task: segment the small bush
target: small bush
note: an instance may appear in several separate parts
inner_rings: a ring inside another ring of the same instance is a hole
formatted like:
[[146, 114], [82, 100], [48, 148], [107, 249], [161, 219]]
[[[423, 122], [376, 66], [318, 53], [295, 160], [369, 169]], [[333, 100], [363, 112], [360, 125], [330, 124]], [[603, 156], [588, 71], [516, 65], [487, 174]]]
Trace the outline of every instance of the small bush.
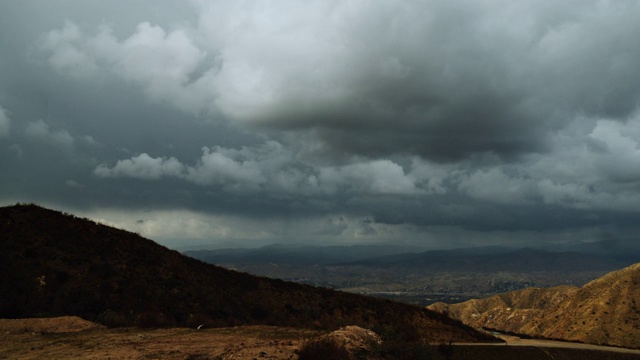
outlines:
[[303, 345], [298, 353], [299, 360], [324, 360], [328, 359], [343, 360], [351, 360], [352, 358], [343, 344], [339, 344], [335, 339], [327, 338], [321, 338], [323, 339], [308, 341]]
[[384, 359], [393, 360], [427, 360], [436, 358], [433, 351], [429, 345], [419, 342], [383, 342], [377, 349], [375, 352]]
[[205, 329], [206, 328], [214, 327], [210, 318], [210, 317], [205, 314], [189, 314], [188, 318], [186, 321], [185, 325], [190, 328], [197, 328], [202, 325]]
[[130, 325], [129, 322], [124, 315], [111, 310], [107, 310], [97, 316], [96, 321], [97, 322], [110, 328], [121, 327], [125, 327]]
[[413, 333], [407, 332], [412, 328], [406, 324], [402, 324], [399, 328], [388, 326], [375, 327], [374, 331], [379, 334], [382, 340], [381, 344], [374, 347], [373, 352], [384, 359], [391, 360], [424, 360], [438, 358], [435, 353], [434, 349]]
[[135, 320], [135, 326], [142, 328], [154, 328], [169, 327], [174, 324], [162, 313], [158, 312], [145, 312], [138, 315]]

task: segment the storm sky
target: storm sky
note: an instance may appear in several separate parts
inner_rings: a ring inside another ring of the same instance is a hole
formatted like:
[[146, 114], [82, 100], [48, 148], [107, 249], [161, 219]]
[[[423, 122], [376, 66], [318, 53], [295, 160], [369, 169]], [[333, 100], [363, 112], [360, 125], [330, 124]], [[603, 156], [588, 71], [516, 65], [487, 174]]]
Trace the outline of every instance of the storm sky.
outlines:
[[640, 243], [640, 1], [547, 0], [289, 1], [202, 1], [0, 0], [0, 203], [33, 202], [134, 231], [171, 247], [210, 245], [236, 247], [275, 243], [336, 244], [397, 243], [437, 248], [504, 244], [557, 246], [577, 240]]

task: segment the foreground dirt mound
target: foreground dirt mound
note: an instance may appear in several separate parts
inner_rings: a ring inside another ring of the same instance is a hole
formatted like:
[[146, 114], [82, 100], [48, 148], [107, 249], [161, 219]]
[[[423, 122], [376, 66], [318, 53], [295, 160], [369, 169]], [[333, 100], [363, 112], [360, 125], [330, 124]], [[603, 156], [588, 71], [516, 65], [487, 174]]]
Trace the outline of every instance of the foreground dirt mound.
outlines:
[[56, 358], [138, 358], [189, 359], [255, 359], [259, 358], [285, 360], [297, 358], [297, 352], [305, 342], [329, 338], [344, 346], [351, 353], [369, 353], [375, 344], [380, 344], [380, 337], [372, 331], [356, 326], [348, 326], [327, 334], [311, 330], [262, 326], [248, 326], [202, 330], [181, 328], [165, 329], [143, 329], [133, 328], [111, 329], [82, 319], [78, 317], [68, 317], [19, 319], [0, 319], [0, 359], [9, 358], [13, 359]]
[[349, 353], [353, 354], [360, 353], [367, 353], [371, 352], [373, 346], [380, 345], [382, 341], [379, 335], [370, 330], [355, 326], [346, 326], [321, 337], [319, 338], [328, 338], [333, 340], [337, 343], [344, 346]]
[[12, 319], [0, 319], [0, 332], [7, 334], [28, 333], [71, 333], [104, 328], [104, 326], [73, 316], [64, 316], [66, 317], [44, 318]]
[[[55, 329], [53, 325], [37, 326], [29, 326], [29, 321], [41, 319], [27, 319], [25, 320], [0, 320], [4, 331], [0, 332], [0, 359], [171, 359], [223, 359], [246, 360], [261, 359], [288, 360], [297, 358], [296, 353], [306, 339], [321, 336], [321, 332], [311, 330], [263, 326], [249, 326], [198, 330], [185, 328], [153, 329], [126, 328], [114, 329], [99, 327], [87, 331], [63, 332], [59, 333], [38, 331], [42, 329]], [[48, 322], [59, 324], [58, 330], [80, 328], [72, 324], [80, 324], [65, 318], [58, 318]]]
[[[38, 331], [44, 329], [53, 329], [51, 323], [57, 324], [58, 330], [77, 329], [88, 323], [78, 318], [0, 320], [4, 331], [0, 332], [0, 359], [133, 359], [208, 360], [223, 359], [246, 360], [264, 359], [281, 360], [295, 360], [299, 358], [300, 350], [311, 341], [328, 338], [340, 341], [349, 351], [346, 357], [323, 357], [328, 360], [345, 359], [354, 354], [351, 358], [364, 360], [407, 359], [399, 356], [381, 357], [375, 352], [366, 351], [369, 345], [379, 340], [376, 334], [368, 330], [353, 326], [347, 326], [331, 333], [313, 330], [266, 326], [247, 326], [198, 330], [186, 328], [154, 329], [127, 328], [111, 329], [99, 327], [83, 331], [55, 333]], [[625, 360], [638, 359], [638, 354], [570, 349], [539, 348], [539, 344], [528, 347], [514, 346], [507, 346], [455, 346], [447, 352], [450, 356], [433, 352], [433, 356], [427, 358], [457, 360], [482, 359], [563, 360]], [[26, 326], [33, 320], [47, 320], [48, 326]], [[9, 332], [9, 328], [39, 330], [30, 332]]]

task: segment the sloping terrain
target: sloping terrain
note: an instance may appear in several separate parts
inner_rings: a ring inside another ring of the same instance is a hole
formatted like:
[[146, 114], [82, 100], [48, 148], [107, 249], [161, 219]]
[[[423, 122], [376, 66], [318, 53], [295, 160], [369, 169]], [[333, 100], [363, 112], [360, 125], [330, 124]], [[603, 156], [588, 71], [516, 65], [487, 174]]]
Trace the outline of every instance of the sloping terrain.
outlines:
[[0, 208], [0, 318], [42, 317], [72, 315], [111, 326], [163, 326], [213, 327], [256, 324], [331, 329], [347, 325], [357, 325], [367, 328], [385, 325], [407, 333], [415, 333], [429, 341], [486, 341], [487, 337], [460, 323], [419, 307], [303, 285], [256, 277], [207, 264], [172, 251], [138, 235], [33, 205], [18, 205]]
[[564, 286], [546, 289], [528, 289], [497, 295], [483, 300], [472, 300], [457, 304], [448, 305], [441, 303], [430, 305], [431, 309], [445, 313], [474, 327], [482, 327], [528, 335], [598, 344], [606, 344], [634, 348], [640, 348], [640, 264], [636, 264], [624, 269], [610, 273], [591, 282], [580, 288]]

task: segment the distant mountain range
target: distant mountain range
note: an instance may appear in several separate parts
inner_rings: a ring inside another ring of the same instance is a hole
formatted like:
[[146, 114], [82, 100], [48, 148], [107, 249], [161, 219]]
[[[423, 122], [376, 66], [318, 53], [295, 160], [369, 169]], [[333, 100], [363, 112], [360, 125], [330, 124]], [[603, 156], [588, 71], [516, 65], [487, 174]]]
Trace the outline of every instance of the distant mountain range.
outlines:
[[357, 325], [369, 328], [381, 326], [417, 335], [428, 341], [485, 341], [493, 339], [461, 323], [420, 307], [347, 293], [253, 276], [210, 265], [168, 249], [138, 235], [34, 205], [18, 205], [0, 208], [0, 317], [11, 318], [75, 315], [110, 326], [226, 326], [256, 324], [332, 329], [346, 325]]
[[604, 344], [635, 348], [640, 348], [640, 263], [623, 269], [609, 273], [579, 288], [568, 286], [549, 288], [531, 288], [497, 295], [486, 299], [472, 300], [457, 304], [437, 303], [429, 306], [430, 309], [445, 313], [472, 326], [486, 328], [538, 337], [542, 337], [598, 344]]
[[609, 251], [604, 254], [570, 251], [577, 243], [555, 248], [564, 251], [552, 251], [530, 248], [514, 248], [502, 246], [492, 246], [444, 250], [421, 251], [417, 248], [396, 247], [392, 245], [380, 246], [342, 246], [324, 247], [277, 245], [254, 249], [238, 249], [189, 251], [184, 254], [210, 263], [251, 274], [396, 300], [419, 305], [428, 305], [438, 301], [453, 302], [490, 296], [499, 293], [531, 287], [548, 287], [562, 285], [580, 286], [611, 271], [630, 265], [636, 253], [630, 250], [626, 256], [614, 255]]
[[497, 272], [502, 271], [526, 273], [544, 271], [570, 272], [611, 270], [627, 266], [627, 262], [604, 256], [574, 252], [555, 252], [526, 248], [514, 250], [503, 248], [480, 249], [471, 248], [467, 249], [431, 251], [415, 254], [400, 254], [381, 257], [354, 262], [350, 264], [380, 268], [389, 268], [420, 269], [426, 272]]
[[354, 262], [394, 254], [410, 253], [420, 251], [419, 247], [389, 245], [363, 245], [341, 246], [303, 246], [276, 244], [254, 249], [235, 248], [211, 250], [195, 250], [183, 251], [185, 255], [213, 264], [260, 264], [273, 263], [281, 265], [333, 265]]
[[263, 264], [292, 265], [323, 265], [360, 266], [383, 269], [397, 269], [436, 273], [441, 272], [480, 272], [487, 273], [504, 271], [526, 273], [543, 271], [552, 272], [609, 271], [629, 265], [630, 261], [607, 256], [573, 251], [554, 252], [530, 248], [516, 249], [505, 247], [483, 247], [415, 252], [416, 248], [403, 247], [390, 245], [380, 246], [344, 246], [322, 247], [302, 246], [298, 247], [278, 245], [252, 249], [230, 249], [186, 251], [185, 255], [213, 264], [232, 265]]

